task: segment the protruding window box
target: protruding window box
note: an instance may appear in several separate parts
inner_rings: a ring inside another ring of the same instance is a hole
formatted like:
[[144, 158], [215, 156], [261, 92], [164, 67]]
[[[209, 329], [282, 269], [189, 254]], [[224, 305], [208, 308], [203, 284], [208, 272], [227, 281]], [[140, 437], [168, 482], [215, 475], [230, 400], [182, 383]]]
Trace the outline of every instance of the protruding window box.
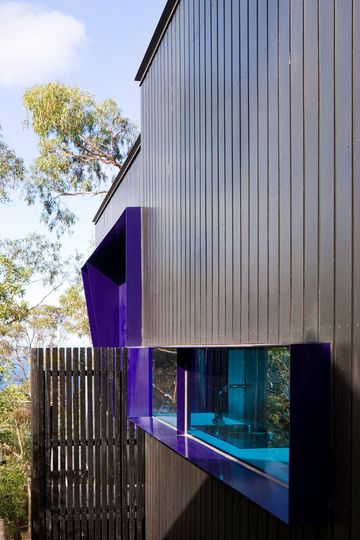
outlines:
[[[327, 521], [329, 504], [330, 406], [330, 379], [331, 349], [329, 344], [297, 344], [288, 346], [274, 347], [185, 348], [177, 350], [177, 380], [174, 384], [176, 389], [177, 425], [175, 430], [171, 405], [167, 406], [171, 414], [167, 417], [156, 411], [157, 416], [132, 418], [139, 427], [208, 473], [224, 482], [287, 523], [310, 523]], [[170, 396], [169, 386], [174, 374], [169, 374], [169, 381], [164, 376], [164, 392]]]

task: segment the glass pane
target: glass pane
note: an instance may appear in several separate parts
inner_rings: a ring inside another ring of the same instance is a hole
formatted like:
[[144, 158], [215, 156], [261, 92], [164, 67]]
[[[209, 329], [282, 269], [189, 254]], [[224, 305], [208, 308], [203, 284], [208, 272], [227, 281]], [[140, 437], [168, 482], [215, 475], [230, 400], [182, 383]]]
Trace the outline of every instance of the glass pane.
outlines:
[[284, 483], [288, 483], [289, 445], [289, 398], [290, 352], [288, 347], [233, 349], [227, 348], [205, 349], [195, 349], [189, 373], [189, 416], [190, 434], [219, 449], [234, 456]]
[[153, 398], [152, 402], [153, 410], [153, 415], [170, 424], [176, 427], [177, 413], [177, 350], [169, 348], [156, 348], [152, 350], [152, 364], [153, 368], [152, 372], [153, 376], [152, 382], [153, 388]]

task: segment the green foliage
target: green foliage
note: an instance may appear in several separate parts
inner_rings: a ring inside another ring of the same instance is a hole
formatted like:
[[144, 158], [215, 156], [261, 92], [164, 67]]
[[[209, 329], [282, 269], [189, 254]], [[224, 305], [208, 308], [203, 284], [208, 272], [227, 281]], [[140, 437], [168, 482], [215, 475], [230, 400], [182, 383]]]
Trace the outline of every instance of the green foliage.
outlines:
[[25, 286], [29, 280], [30, 274], [27, 268], [17, 266], [13, 261], [3, 254], [0, 254], [0, 336], [3, 332], [5, 327], [12, 322], [23, 319], [27, 312], [27, 305], [24, 300]]
[[30, 466], [31, 438], [30, 387], [28, 382], [20, 386], [11, 384], [0, 392], [0, 517], [4, 519], [13, 532], [18, 532], [19, 526], [27, 524], [28, 519], [27, 515]]
[[52, 242], [37, 234], [32, 234], [22, 239], [14, 240], [0, 240], [0, 335], [4, 335], [8, 330], [11, 324], [22, 321], [29, 313], [30, 308], [25, 299], [25, 291], [32, 283], [39, 281], [44, 285], [54, 286], [55, 279], [63, 279], [63, 266], [59, 253], [61, 245], [57, 242]]
[[82, 284], [79, 279], [76, 283], [67, 288], [61, 296], [59, 300], [62, 311], [65, 318], [64, 327], [67, 332], [77, 335], [79, 337], [88, 337], [90, 340], [90, 331], [87, 310]]
[[[66, 282], [74, 282], [74, 272], [78, 271], [79, 259], [77, 255], [67, 259], [66, 265], [60, 255], [60, 242], [51, 242], [38, 234], [32, 234], [22, 239], [14, 240], [0, 240], [0, 380], [5, 378], [18, 382], [24, 381], [28, 375], [28, 369], [29, 347], [58, 346], [66, 332], [65, 323], [75, 322], [75, 309], [71, 315], [71, 299], [68, 300], [67, 308], [46, 305], [45, 301], [49, 294], [57, 289]], [[44, 287], [44, 295], [36, 305], [30, 305], [26, 298], [26, 291], [35, 283], [41, 283]], [[81, 318], [81, 307], [77, 306], [78, 314]]]
[[26, 469], [30, 462], [30, 426], [31, 422], [30, 409], [30, 384], [27, 382], [22, 385], [15, 385], [13, 384], [8, 386], [0, 392], [0, 448], [2, 453], [3, 459], [15, 460], [21, 460]]
[[3, 139], [1, 128], [0, 126], [0, 203], [5, 203], [11, 201], [11, 192], [18, 184], [18, 183], [23, 181], [25, 172], [23, 160], [17, 157], [13, 150], [10, 149]]
[[28, 510], [27, 481], [28, 475], [20, 463], [14, 462], [6, 465], [0, 465], [0, 517], [5, 520], [10, 530], [14, 533], [18, 533], [20, 526], [27, 524], [28, 518]]
[[288, 347], [275, 347], [268, 350], [267, 383], [267, 404], [266, 409], [267, 423], [273, 434], [272, 446], [288, 446], [289, 417], [290, 404], [289, 400], [290, 370], [290, 356]]
[[39, 199], [43, 208], [41, 217], [51, 230], [55, 228], [61, 233], [74, 224], [75, 216], [62, 202], [62, 198], [67, 196], [103, 193], [112, 171], [117, 173], [137, 136], [137, 130], [132, 122], [122, 115], [115, 101], [110, 98], [99, 104], [93, 96], [77, 87], [68, 86], [55, 82], [42, 85], [37, 85], [24, 92], [24, 105], [29, 114], [33, 129], [39, 138], [39, 154], [32, 167], [30, 177], [25, 183], [27, 203], [32, 204]]
[[61, 246], [60, 242], [53, 242], [49, 240], [42, 235], [36, 233], [32, 233], [23, 238], [14, 240], [6, 239], [0, 239], [0, 254], [7, 257], [18, 268], [27, 273], [30, 280], [36, 276], [45, 285], [52, 285], [57, 277], [61, 274], [63, 270], [60, 252]]
[[0, 364], [3, 368], [3, 375], [8, 381], [12, 381], [16, 383], [22, 383], [26, 381], [29, 375], [29, 360], [31, 348], [45, 347], [55, 347], [63, 345], [66, 317], [61, 307], [43, 304], [30, 310], [27, 315], [22, 321], [13, 323], [7, 330], [6, 334], [0, 337]]

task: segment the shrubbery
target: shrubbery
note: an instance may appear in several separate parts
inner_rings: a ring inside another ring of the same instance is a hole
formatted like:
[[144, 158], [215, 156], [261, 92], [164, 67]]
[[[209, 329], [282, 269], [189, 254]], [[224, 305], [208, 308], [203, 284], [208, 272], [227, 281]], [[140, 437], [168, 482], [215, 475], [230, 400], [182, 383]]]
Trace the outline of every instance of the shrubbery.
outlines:
[[4, 519], [10, 530], [15, 534], [19, 534], [19, 527], [26, 525], [28, 521], [28, 503], [27, 488], [28, 474], [23, 465], [15, 461], [0, 465], [0, 517]]
[[29, 382], [22, 385], [9, 385], [0, 392], [0, 519], [3, 519], [15, 538], [19, 537], [19, 527], [28, 525], [28, 506], [30, 459], [30, 395]]

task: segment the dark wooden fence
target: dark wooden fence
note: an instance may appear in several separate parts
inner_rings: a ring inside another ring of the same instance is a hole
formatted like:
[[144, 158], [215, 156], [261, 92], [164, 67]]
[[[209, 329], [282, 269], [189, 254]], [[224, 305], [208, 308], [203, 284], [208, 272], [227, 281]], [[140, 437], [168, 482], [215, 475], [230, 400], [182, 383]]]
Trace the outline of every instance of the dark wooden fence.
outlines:
[[32, 398], [32, 538], [42, 540], [81, 539], [142, 539], [144, 535], [144, 442], [142, 432], [137, 436], [133, 427], [128, 430], [126, 412], [126, 349], [59, 348], [55, 349], [33, 349], [31, 362]]

